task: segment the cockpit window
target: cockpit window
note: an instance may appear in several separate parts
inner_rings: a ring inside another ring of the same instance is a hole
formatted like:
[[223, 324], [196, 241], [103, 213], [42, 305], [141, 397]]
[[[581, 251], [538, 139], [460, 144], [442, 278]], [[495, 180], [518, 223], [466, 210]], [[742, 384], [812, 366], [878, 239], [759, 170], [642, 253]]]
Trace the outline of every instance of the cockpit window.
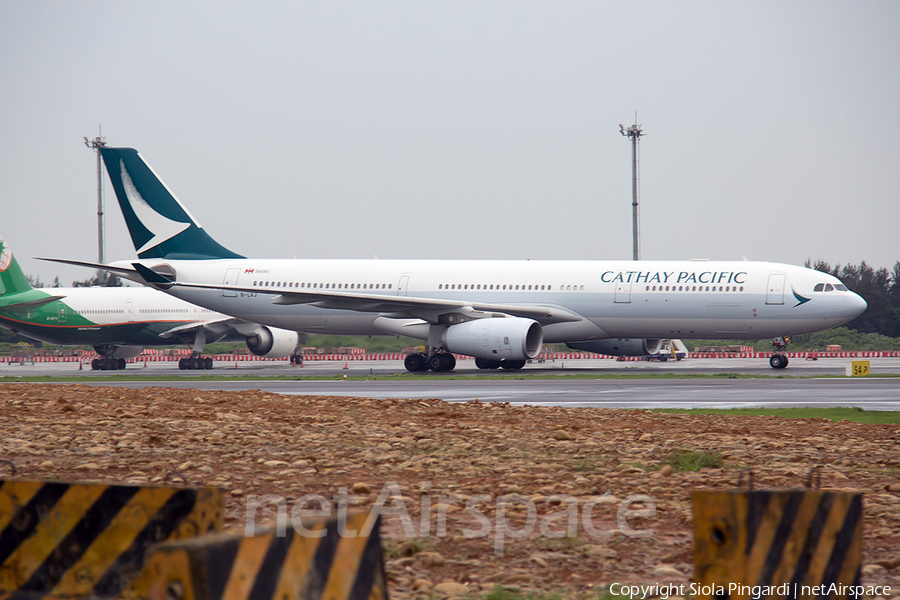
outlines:
[[835, 284], [834, 287], [836, 290], [843, 291], [849, 291], [847, 287], [845, 285], [841, 284]]
[[820, 283], [814, 287], [814, 291], [816, 292], [820, 292], [824, 290], [824, 285], [826, 284]]
[[826, 284], [825, 286], [825, 290], [823, 290], [827, 292], [829, 291], [833, 291], [834, 289], [832, 285], [833, 284]]

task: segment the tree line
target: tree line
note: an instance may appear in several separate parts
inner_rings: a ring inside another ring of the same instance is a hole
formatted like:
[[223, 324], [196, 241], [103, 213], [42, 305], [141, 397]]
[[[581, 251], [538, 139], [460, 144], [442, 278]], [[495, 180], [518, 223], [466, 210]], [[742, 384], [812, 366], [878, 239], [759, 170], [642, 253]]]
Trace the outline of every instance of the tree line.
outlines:
[[[838, 278], [850, 289], [864, 298], [868, 304], [867, 310], [861, 315], [844, 325], [848, 328], [862, 333], [874, 333], [896, 338], [900, 337], [900, 260], [896, 263], [891, 271], [885, 268], [874, 269], [864, 261], [858, 266], [849, 264], [844, 266], [838, 265], [833, 267], [824, 261], [818, 260], [811, 267], [816, 270], [830, 274]], [[810, 261], [805, 265], [810, 268]]]

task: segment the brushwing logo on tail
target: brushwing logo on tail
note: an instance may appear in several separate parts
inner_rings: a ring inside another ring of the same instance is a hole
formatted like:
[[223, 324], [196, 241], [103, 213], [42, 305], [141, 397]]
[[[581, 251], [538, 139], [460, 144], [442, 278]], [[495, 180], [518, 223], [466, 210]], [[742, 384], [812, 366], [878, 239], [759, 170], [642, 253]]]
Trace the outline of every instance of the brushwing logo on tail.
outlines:
[[6, 243], [2, 236], [0, 236], [0, 273], [8, 269], [12, 261], [12, 254], [10, 249]]
[[120, 166], [124, 190], [129, 203], [134, 213], [143, 226], [155, 236], [137, 250], [138, 255], [168, 240], [190, 227], [190, 223], [177, 222], [162, 215], [153, 209], [139, 193], [125, 167], [124, 161], [120, 160]]

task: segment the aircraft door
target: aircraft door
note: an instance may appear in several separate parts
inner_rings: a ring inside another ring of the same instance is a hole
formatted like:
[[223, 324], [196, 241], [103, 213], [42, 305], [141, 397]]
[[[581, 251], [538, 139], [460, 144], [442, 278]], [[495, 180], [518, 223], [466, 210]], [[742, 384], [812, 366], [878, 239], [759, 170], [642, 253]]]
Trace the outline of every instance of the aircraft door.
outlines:
[[133, 304], [131, 301], [125, 301], [125, 314], [127, 322], [135, 322], [135, 314]]
[[615, 296], [614, 303], [630, 303], [630, 298], [632, 283], [620, 281], [616, 283]]
[[784, 304], [784, 291], [786, 276], [785, 274], [770, 274], [768, 280], [766, 304], [773, 305], [780, 305]]
[[[240, 268], [230, 268], [226, 270], [223, 285], [230, 286], [237, 285], [237, 281], [240, 270]], [[231, 290], [223, 290], [222, 297], [237, 297], [237, 293]]]
[[409, 281], [409, 276], [403, 275], [405, 276], [401, 276], [398, 285], [398, 289], [397, 296], [407, 296], [408, 287]]

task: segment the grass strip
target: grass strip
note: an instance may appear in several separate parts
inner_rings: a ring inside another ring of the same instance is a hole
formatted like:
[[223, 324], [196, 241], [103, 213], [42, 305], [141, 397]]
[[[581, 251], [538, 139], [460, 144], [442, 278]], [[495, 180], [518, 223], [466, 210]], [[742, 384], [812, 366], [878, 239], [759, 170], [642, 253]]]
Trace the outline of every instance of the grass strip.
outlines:
[[816, 419], [837, 422], [845, 421], [876, 424], [900, 424], [900, 411], [866, 411], [860, 407], [847, 407], [831, 407], [823, 408], [811, 407], [763, 408], [708, 409], [704, 408], [690, 409], [670, 409], [666, 408], [650, 409], [651, 412], [701, 415], [706, 414], [744, 416], [756, 416], [775, 417], [795, 419]]

